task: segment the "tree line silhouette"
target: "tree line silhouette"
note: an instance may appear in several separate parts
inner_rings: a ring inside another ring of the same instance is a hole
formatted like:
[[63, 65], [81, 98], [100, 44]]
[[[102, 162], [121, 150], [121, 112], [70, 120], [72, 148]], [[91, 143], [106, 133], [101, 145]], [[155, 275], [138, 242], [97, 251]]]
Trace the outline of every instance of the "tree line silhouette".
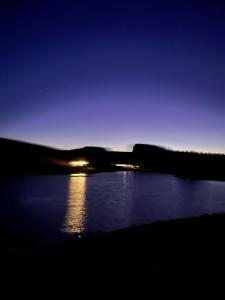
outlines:
[[136, 165], [140, 167], [136, 170], [142, 171], [155, 172], [174, 174], [183, 177], [209, 179], [225, 180], [225, 155], [221, 154], [203, 153], [183, 151], [176, 151], [154, 145], [140, 144], [135, 144], [133, 148], [132, 152], [110, 151], [100, 147], [86, 147], [78, 149], [68, 150], [62, 150], [3, 138], [0, 138], [0, 175], [28, 174], [65, 174], [81, 170], [78, 168], [74, 169], [68, 162], [75, 160], [85, 160], [89, 162], [89, 166], [86, 171], [112, 171], [122, 169], [116, 164]]

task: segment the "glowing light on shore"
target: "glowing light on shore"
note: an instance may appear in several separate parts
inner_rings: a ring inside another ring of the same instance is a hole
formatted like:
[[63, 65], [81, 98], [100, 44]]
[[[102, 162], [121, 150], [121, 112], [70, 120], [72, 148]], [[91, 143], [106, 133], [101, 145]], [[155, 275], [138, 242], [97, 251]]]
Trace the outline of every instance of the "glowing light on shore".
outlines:
[[76, 160], [78, 161], [73, 161], [69, 162], [69, 165], [73, 167], [83, 167], [88, 165], [90, 163], [88, 161], [80, 160]]
[[138, 165], [126, 164], [115, 164], [115, 166], [125, 168], [132, 169], [136, 169], [140, 167]]

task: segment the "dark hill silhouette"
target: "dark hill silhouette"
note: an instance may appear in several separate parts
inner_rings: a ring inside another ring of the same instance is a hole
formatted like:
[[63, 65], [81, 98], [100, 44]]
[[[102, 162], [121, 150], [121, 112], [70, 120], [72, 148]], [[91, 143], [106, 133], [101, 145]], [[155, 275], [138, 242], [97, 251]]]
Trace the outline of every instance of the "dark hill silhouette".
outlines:
[[30, 143], [1, 138], [0, 141], [0, 166], [0, 173], [4, 175], [5, 174], [12, 174], [43, 173], [47, 173], [62, 172], [64, 168], [63, 164], [65, 157], [64, 151], [52, 148], [39, 145], [35, 145]]
[[180, 176], [187, 177], [207, 179], [212, 179], [225, 180], [225, 155], [221, 154], [199, 153], [195, 152], [191, 152], [175, 151], [160, 147], [151, 145], [136, 144], [133, 149], [134, 158], [137, 163], [143, 168], [149, 169], [155, 172], [172, 173]]
[[174, 151], [169, 149], [153, 145], [139, 144], [134, 145], [132, 152], [110, 151], [100, 147], [94, 147], [90, 146], [82, 148], [69, 150], [62, 150], [39, 145], [2, 138], [0, 138], [0, 175], [28, 174], [65, 174], [80, 170], [81, 169], [71, 167], [70, 162], [76, 160], [84, 160], [89, 162], [89, 167], [83, 170], [88, 172], [99, 171], [111, 171], [120, 169], [116, 164], [122, 164], [139, 165], [139, 171], [148, 171], [174, 174], [178, 176], [196, 178], [221, 180], [225, 180], [225, 155], [221, 154], [216, 154], [189, 152]]
[[[85, 171], [110, 171], [117, 170], [114, 164], [129, 164], [134, 162], [132, 152], [109, 151], [100, 147], [89, 146], [81, 148], [69, 150], [62, 150], [34, 144], [2, 138], [0, 138], [0, 150], [1, 154], [0, 161], [0, 174], [4, 175], [17, 174], [40, 174], [69, 173], [74, 172], [74, 168], [71, 168], [69, 162], [76, 160], [84, 160], [89, 162], [90, 168]], [[78, 172], [79, 169], [75, 168]]]

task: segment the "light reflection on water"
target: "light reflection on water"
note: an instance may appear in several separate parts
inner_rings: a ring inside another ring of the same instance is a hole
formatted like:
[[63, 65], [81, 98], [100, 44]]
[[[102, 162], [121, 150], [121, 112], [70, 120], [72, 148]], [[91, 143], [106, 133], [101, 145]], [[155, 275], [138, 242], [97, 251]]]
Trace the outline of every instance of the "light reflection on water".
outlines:
[[67, 205], [67, 210], [65, 218], [65, 221], [63, 225], [62, 231], [66, 233], [72, 233], [77, 234], [81, 233], [84, 229], [85, 225], [86, 209], [85, 210], [86, 190], [86, 175], [84, 174], [73, 174], [70, 176], [69, 183], [69, 191]]
[[5, 238], [13, 240], [29, 239], [55, 240], [99, 232], [106, 232], [162, 220], [198, 216], [198, 215], [225, 212], [225, 182], [183, 179], [170, 175], [162, 174], [131, 172], [117, 172], [113, 173], [101, 173], [89, 175], [83, 174], [41, 176], [9, 177], [0, 179], [0, 228], [4, 233]]

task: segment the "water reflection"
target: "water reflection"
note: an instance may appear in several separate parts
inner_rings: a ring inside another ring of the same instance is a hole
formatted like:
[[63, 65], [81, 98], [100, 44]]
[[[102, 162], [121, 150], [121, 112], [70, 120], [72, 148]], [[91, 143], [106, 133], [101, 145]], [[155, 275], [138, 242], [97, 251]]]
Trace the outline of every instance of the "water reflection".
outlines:
[[81, 174], [73, 174], [70, 176], [69, 187], [69, 192], [67, 204], [67, 210], [65, 218], [65, 220], [62, 231], [68, 233], [74, 233], [78, 234], [82, 232], [84, 230], [85, 224], [86, 210], [85, 206], [86, 192], [86, 176], [87, 175], [79, 173]]
[[24, 240], [34, 243], [38, 240], [49, 241], [54, 241], [58, 239], [94, 233], [111, 231], [131, 226], [150, 223], [156, 221], [196, 216], [206, 214], [225, 212], [225, 183], [221, 182], [180, 179], [171, 175], [135, 172], [114, 172], [110, 173], [101, 173], [89, 175], [82, 174], [47, 176], [12, 177], [0, 178], [0, 232], [6, 246], [13, 242], [19, 243]]

